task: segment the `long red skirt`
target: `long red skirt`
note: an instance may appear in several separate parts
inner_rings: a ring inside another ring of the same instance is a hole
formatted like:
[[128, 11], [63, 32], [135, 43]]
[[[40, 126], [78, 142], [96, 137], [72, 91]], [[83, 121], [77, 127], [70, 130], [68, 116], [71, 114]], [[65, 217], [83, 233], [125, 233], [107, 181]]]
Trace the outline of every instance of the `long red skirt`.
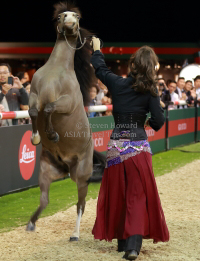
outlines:
[[125, 239], [133, 235], [138, 234], [143, 236], [143, 238], [149, 239], [153, 239], [155, 243], [160, 241], [164, 242], [169, 240], [169, 232], [167, 227], [158, 192], [152, 168], [152, 155], [148, 152], [142, 152], [139, 154], [129, 158], [121, 163], [105, 168], [98, 199], [97, 210], [97, 215], [94, 227], [92, 233], [95, 239], [110, 241], [115, 238], [118, 239]]

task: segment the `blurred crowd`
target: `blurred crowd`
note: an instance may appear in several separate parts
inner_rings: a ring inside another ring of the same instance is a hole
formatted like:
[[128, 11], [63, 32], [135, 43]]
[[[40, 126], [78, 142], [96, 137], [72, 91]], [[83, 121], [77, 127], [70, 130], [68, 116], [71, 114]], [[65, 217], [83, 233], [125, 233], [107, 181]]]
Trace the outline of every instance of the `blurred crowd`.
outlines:
[[[0, 112], [16, 111], [23, 110], [28, 110], [28, 104], [30, 89], [29, 75], [25, 72], [20, 72], [15, 76], [12, 75], [10, 65], [6, 63], [0, 63]], [[19, 119], [9, 119], [7, 120], [0, 120], [0, 126], [9, 126], [27, 123], [29, 123], [29, 119], [17, 120]]]
[[[185, 81], [184, 77], [179, 77], [177, 82], [173, 80], [167, 80], [166, 82], [164, 78], [157, 78], [157, 87], [160, 98], [162, 108], [170, 110], [175, 109], [181, 109], [190, 107], [194, 107], [197, 102], [200, 102], [200, 75], [198, 75], [193, 79], [195, 84], [190, 80]], [[98, 82], [94, 84], [91, 90], [90, 94], [91, 100], [92, 98], [91, 106], [98, 105], [108, 105], [112, 104], [112, 98], [106, 86], [102, 82], [98, 81]], [[113, 115], [111, 111], [107, 111], [103, 113], [92, 112], [87, 115], [90, 117]], [[181, 100], [185, 101], [186, 105], [173, 105], [172, 102], [180, 102]]]
[[[28, 102], [31, 84], [30, 81], [28, 72], [20, 72], [15, 76], [12, 75], [10, 65], [5, 63], [0, 63], [0, 112], [16, 111], [21, 110], [28, 110]], [[166, 80], [162, 78], [158, 78], [157, 84], [158, 94], [159, 92], [161, 106], [165, 109], [181, 109], [190, 107], [195, 106], [196, 102], [200, 102], [200, 75], [198, 75], [193, 79], [195, 84], [190, 80], [186, 80], [182, 77], [178, 78], [178, 81], [170, 80], [164, 81]], [[106, 86], [98, 79], [97, 82], [93, 83], [90, 93], [91, 102], [89, 106], [104, 105], [112, 105], [112, 97]], [[26, 119], [16, 119], [0, 120], [0, 126], [8, 126], [22, 124], [26, 124], [30, 123], [30, 119], [28, 118]], [[87, 117], [106, 116], [112, 115], [112, 111], [108, 110], [104, 112], [88, 112]], [[173, 102], [181, 101], [181, 100], [185, 101], [187, 105], [174, 105]], [[9, 80], [11, 80], [13, 84], [9, 84]]]
[[[198, 102], [200, 102], [200, 75], [198, 75], [193, 79], [194, 81], [194, 86], [192, 81], [191, 80], [187, 80], [185, 81], [184, 77], [179, 77], [177, 81], [177, 82], [173, 80], [168, 80], [165, 82], [164, 78], [159, 78], [158, 80], [158, 84], [157, 86], [161, 102], [161, 106], [166, 109], [170, 109], [168, 110], [175, 109], [193, 107]], [[179, 102], [181, 101], [185, 101], [186, 105], [173, 105], [170, 103], [175, 102]]]

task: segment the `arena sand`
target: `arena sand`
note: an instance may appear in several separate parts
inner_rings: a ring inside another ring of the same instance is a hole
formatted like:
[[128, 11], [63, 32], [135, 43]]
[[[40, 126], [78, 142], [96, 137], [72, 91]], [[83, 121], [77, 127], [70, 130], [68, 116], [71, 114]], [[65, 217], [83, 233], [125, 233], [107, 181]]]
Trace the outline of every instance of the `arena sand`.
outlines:
[[[91, 231], [95, 220], [97, 200], [90, 199], [86, 205], [86, 210], [81, 223], [81, 233], [79, 242], [69, 242], [70, 235], [74, 228], [76, 216], [76, 205], [67, 210], [48, 217], [39, 219], [35, 232], [26, 232], [24, 227], [20, 227], [12, 231], [0, 234], [0, 260], [5, 261], [14, 261], [47, 260], [51, 261], [78, 260], [84, 261], [93, 260], [113, 261], [122, 260], [122, 253], [117, 253], [117, 241], [109, 242], [94, 240]], [[166, 243], [153, 244], [151, 240], [144, 240], [141, 252], [137, 260], [164, 261], [200, 260], [200, 159], [156, 179], [157, 184], [163, 208], [170, 233], [170, 241]]]

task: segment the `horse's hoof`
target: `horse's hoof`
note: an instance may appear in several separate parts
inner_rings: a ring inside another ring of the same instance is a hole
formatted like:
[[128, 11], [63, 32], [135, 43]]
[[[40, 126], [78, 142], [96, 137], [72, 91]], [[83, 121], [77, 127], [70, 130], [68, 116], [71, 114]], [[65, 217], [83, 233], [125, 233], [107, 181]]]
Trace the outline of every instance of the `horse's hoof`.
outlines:
[[59, 141], [59, 136], [57, 132], [53, 132], [55, 133], [47, 134], [47, 138], [53, 142], [56, 143]]
[[36, 226], [34, 226], [36, 225], [31, 222], [29, 222], [26, 228], [26, 231], [34, 231]]
[[70, 241], [72, 242], [73, 241], [78, 241], [80, 239], [77, 237], [70, 237]]
[[55, 136], [53, 140], [51, 140], [55, 143], [57, 143], [59, 140], [59, 136], [57, 132], [55, 132]]
[[40, 144], [41, 143], [41, 139], [38, 130], [36, 134], [32, 134], [31, 141], [32, 145], [36, 146]]

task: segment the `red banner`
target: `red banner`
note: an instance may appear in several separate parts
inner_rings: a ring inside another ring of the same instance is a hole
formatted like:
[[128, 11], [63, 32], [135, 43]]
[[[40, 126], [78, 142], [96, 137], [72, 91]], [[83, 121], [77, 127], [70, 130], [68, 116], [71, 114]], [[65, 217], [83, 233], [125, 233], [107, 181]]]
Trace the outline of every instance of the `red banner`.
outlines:
[[189, 119], [184, 119], [169, 121], [169, 137], [177, 136], [180, 135], [190, 133], [195, 131], [195, 118], [187, 118]]
[[165, 123], [162, 128], [157, 132], [152, 129], [153, 128], [148, 127], [145, 129], [148, 137], [148, 140], [149, 142], [161, 139], [164, 139], [165, 137], [165, 128], [166, 130]]

